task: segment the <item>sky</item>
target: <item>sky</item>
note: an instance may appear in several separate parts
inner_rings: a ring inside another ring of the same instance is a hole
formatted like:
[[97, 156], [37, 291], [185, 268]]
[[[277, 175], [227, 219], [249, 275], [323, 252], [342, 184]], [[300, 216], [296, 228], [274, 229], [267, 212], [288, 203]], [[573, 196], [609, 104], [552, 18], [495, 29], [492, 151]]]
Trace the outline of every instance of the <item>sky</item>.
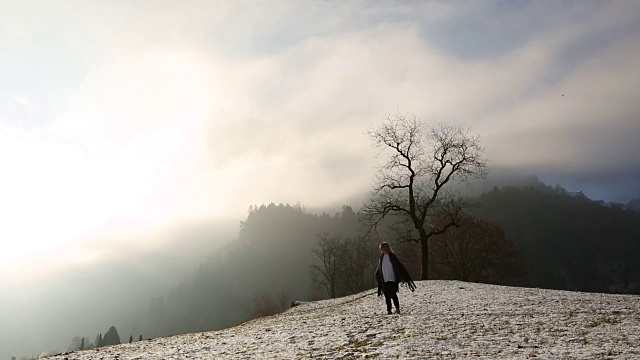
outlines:
[[13, 271], [35, 256], [73, 263], [93, 262], [105, 254], [96, 244], [107, 240], [115, 246], [153, 247], [155, 235], [179, 225], [216, 218], [242, 220], [251, 204], [298, 203], [315, 207], [338, 205], [369, 191], [377, 160], [365, 131], [395, 112], [414, 114], [429, 124], [446, 123], [468, 126], [481, 137], [490, 165], [534, 174], [547, 183], [581, 191], [591, 198], [625, 203], [640, 196], [640, 29], [640, 3], [636, 1], [265, 1], [73, 1], [0, 1], [0, 269]]

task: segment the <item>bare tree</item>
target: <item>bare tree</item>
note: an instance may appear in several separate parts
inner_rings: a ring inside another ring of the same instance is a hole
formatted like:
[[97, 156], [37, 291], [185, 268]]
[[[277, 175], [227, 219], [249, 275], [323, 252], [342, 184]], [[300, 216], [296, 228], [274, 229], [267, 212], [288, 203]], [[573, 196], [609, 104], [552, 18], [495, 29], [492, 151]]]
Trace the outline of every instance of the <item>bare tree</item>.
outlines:
[[287, 286], [282, 286], [278, 292], [278, 294], [277, 298], [279, 307], [283, 310], [285, 310], [289, 305], [291, 301], [290, 298], [290, 294], [289, 290]]
[[[457, 225], [465, 210], [471, 206], [460, 194], [450, 190], [453, 182], [467, 183], [471, 177], [485, 177], [487, 172], [487, 160], [482, 156], [484, 151], [480, 144], [480, 137], [470, 135], [470, 131], [464, 127], [442, 124], [433, 127], [417, 119], [415, 115], [405, 115], [397, 113], [386, 117], [381, 125], [368, 131], [373, 146], [380, 150], [378, 156], [386, 159], [379, 167], [375, 176], [371, 199], [363, 207], [363, 219], [370, 229], [376, 228], [385, 218], [387, 226], [399, 236], [399, 241], [410, 241], [419, 242], [421, 246], [421, 279], [428, 280], [428, 243], [431, 236], [444, 233], [448, 228]], [[438, 213], [449, 220], [437, 227], [429, 223], [429, 219]]]
[[313, 283], [325, 289], [326, 293], [333, 298], [366, 290], [372, 288], [374, 280], [373, 274], [378, 260], [376, 248], [368, 237], [343, 237], [339, 235], [330, 235], [325, 233], [318, 236], [317, 246], [312, 251], [320, 261], [311, 265], [310, 270]]
[[278, 313], [282, 311], [282, 310], [274, 300], [270, 293], [262, 293], [264, 294], [254, 296], [254, 307], [250, 312], [252, 317], [257, 318], [266, 316], [270, 316]]
[[342, 257], [343, 251], [342, 237], [338, 236], [331, 236], [325, 233], [318, 236], [317, 247], [312, 250], [321, 262], [321, 264], [311, 264], [310, 269], [313, 283], [317, 284], [323, 287], [331, 298], [335, 298], [338, 294], [338, 285], [340, 270], [343, 261]]
[[340, 278], [339, 284], [347, 292], [352, 294], [373, 288], [375, 279], [372, 275], [375, 271], [378, 261], [378, 257], [377, 246], [373, 244], [371, 240], [367, 237], [361, 238], [347, 238], [343, 245], [344, 252], [343, 255], [343, 264], [342, 269], [344, 274]]
[[68, 351], [72, 351], [83, 350], [82, 347], [84, 338], [80, 339], [82, 338], [78, 336], [74, 336], [71, 341], [71, 343], [68, 347]]
[[526, 268], [521, 261], [519, 252], [514, 243], [506, 238], [505, 233], [499, 225], [471, 218], [464, 218], [460, 223], [460, 227], [451, 230], [446, 233], [433, 238], [430, 247], [431, 253], [434, 257], [431, 270], [437, 278], [490, 283], [498, 283], [506, 278], [526, 276]]

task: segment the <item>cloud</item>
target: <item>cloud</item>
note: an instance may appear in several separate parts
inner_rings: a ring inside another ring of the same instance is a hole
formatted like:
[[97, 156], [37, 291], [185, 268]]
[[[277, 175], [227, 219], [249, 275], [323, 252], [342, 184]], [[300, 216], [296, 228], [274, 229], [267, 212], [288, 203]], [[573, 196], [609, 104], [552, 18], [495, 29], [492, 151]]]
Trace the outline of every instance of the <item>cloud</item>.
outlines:
[[[376, 162], [365, 133], [368, 127], [397, 110], [413, 113], [429, 123], [447, 122], [471, 126], [481, 135], [492, 165], [516, 167], [555, 178], [569, 171], [577, 182], [589, 177], [606, 188], [606, 178], [591, 175], [603, 171], [629, 180], [640, 165], [631, 154], [637, 153], [638, 75], [638, 8], [634, 3], [583, 2], [575, 4], [481, 2], [469, 6], [446, 2], [372, 2], [283, 2], [277, 5], [235, 2], [139, 3], [135, 6], [98, 2], [78, 2], [80, 17], [68, 7], [55, 8], [57, 21], [41, 12], [24, 13], [24, 33], [49, 46], [19, 48], [16, 59], [56, 57], [49, 83], [34, 93], [2, 88], [0, 92], [25, 94], [11, 106], [35, 117], [44, 108], [49, 119], [37, 132], [13, 138], [25, 141], [5, 150], [22, 158], [3, 157], [3, 167], [14, 173], [12, 186], [19, 186], [21, 178], [40, 179], [23, 183], [29, 186], [13, 194], [37, 194], [51, 204], [68, 203], [92, 216], [91, 226], [115, 227], [142, 222], [147, 226], [186, 218], [242, 214], [250, 204], [299, 201], [308, 206], [322, 206], [368, 192]], [[28, 175], [23, 164], [30, 163]]]
[[[637, 114], [640, 109], [633, 95], [637, 89], [638, 73], [631, 71], [635, 62], [640, 56], [640, 50], [635, 42], [629, 39], [624, 40], [612, 45], [609, 50], [587, 60], [575, 69], [560, 82], [552, 86], [544, 87], [531, 96], [523, 98], [513, 106], [495, 114], [496, 124], [504, 124], [502, 140], [503, 144], [516, 143], [524, 145], [515, 149], [509, 154], [504, 149], [500, 154], [509, 162], [526, 162], [554, 164], [558, 162], [598, 166], [598, 158], [602, 158], [603, 151], [619, 157], [633, 153], [635, 146], [627, 141], [625, 146], [619, 141], [631, 134], [637, 134]], [[628, 159], [621, 162], [613, 162], [628, 165]], [[534, 153], [528, 151], [533, 147], [538, 150]]]
[[[278, 158], [293, 165], [312, 159], [309, 153], [326, 153], [339, 160], [341, 154], [332, 149], [344, 139], [354, 156], [344, 156], [366, 168], [373, 164], [364, 132], [368, 126], [397, 109], [415, 113], [428, 123], [449, 122], [469, 125], [482, 135], [492, 164], [516, 167], [542, 173], [570, 171], [586, 174], [593, 169], [623, 170], [628, 167], [637, 168], [638, 164], [623, 159], [636, 152], [637, 129], [634, 125], [637, 103], [633, 99], [638, 81], [634, 63], [639, 57], [633, 24], [638, 15], [633, 6], [622, 10], [619, 4], [608, 6], [590, 3], [580, 7], [545, 7], [533, 4], [523, 8], [501, 10], [498, 16], [505, 26], [501, 32], [494, 28], [491, 7], [485, 7], [477, 19], [486, 34], [521, 32], [507, 47], [497, 43], [491, 56], [466, 56], [434, 43], [400, 6], [374, 24], [346, 28], [298, 41], [277, 53], [249, 58], [227, 66], [229, 83], [219, 109], [223, 118], [237, 125], [211, 130], [212, 155], [215, 159], [252, 154], [243, 158], [252, 164]], [[450, 5], [432, 27], [446, 36], [450, 27], [473, 14]], [[332, 169], [331, 162], [318, 157], [309, 170], [317, 181]], [[297, 173], [274, 171], [263, 177], [290, 179]], [[351, 188], [367, 189], [366, 170]], [[373, 19], [374, 9], [367, 8], [358, 18]], [[545, 21], [546, 27], [540, 28], [526, 16]], [[591, 38], [608, 39], [608, 43], [588, 42]], [[572, 56], [573, 49], [579, 49], [584, 58]], [[307, 193], [301, 192], [310, 201], [316, 201]], [[258, 163], [253, 169], [265, 169]], [[488, 41], [501, 41], [490, 36]], [[243, 99], [235, 104], [231, 99]]]
[[[8, 55], [0, 59], [0, 183], [0, 216], [4, 221], [0, 237], [30, 246], [10, 250], [12, 259], [30, 251], [46, 251], [79, 239], [108, 239], [112, 249], [143, 234], [158, 234], [172, 225], [216, 217], [241, 218], [250, 204], [300, 202], [309, 208], [337, 206], [368, 193], [377, 161], [365, 131], [395, 111], [413, 113], [430, 124], [444, 122], [471, 126], [481, 137], [492, 165], [540, 175], [542, 180], [608, 200], [626, 201], [639, 194], [638, 123], [640, 6], [635, 2], [458, 2], [286, 1], [252, 3], [237, 1], [144, 2], [74, 1], [57, 4], [32, 1], [1, 3], [0, 8], [0, 44]], [[71, 255], [91, 260], [92, 251]], [[148, 236], [140, 244], [152, 243], [157, 236]]]

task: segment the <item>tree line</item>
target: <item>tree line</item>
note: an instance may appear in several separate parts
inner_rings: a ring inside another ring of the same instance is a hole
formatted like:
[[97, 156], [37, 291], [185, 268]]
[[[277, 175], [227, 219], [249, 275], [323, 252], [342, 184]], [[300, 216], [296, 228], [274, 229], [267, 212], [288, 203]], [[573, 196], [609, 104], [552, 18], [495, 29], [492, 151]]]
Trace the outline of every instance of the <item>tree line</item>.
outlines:
[[[100, 333], [96, 335], [93, 342], [86, 337], [76, 336], [73, 337], [67, 349], [68, 352], [72, 352], [93, 349], [101, 347], [121, 344], [121, 339], [115, 326], [111, 326], [104, 334]], [[29, 360], [37, 358], [41, 358], [44, 354], [37, 357], [32, 357], [22, 356], [19, 360]], [[127, 341], [130, 343], [135, 342], [132, 334]], [[142, 335], [140, 335], [137, 341], [142, 341]], [[16, 360], [16, 356], [12, 356], [10, 360]]]
[[[106, 346], [115, 345], [121, 344], [121, 340], [117, 330], [115, 326], [111, 326], [106, 333], [96, 335], [94, 342], [85, 341], [85, 337], [76, 336], [72, 338], [70, 345], [68, 347], [68, 351], [78, 351], [102, 347]], [[130, 335], [128, 342], [131, 343], [134, 341], [133, 335]], [[142, 341], [142, 335], [138, 336], [138, 341]]]
[[319, 234], [327, 233], [333, 236], [354, 237], [358, 229], [358, 217], [351, 207], [346, 206], [334, 215], [309, 213], [302, 205], [273, 204], [250, 206], [246, 220], [240, 223], [238, 238], [212, 251], [208, 260], [199, 265], [193, 275], [183, 280], [164, 295], [151, 300], [146, 314], [141, 314], [139, 323], [143, 324], [142, 331], [153, 337], [191, 331], [201, 331], [225, 328], [254, 317], [269, 314], [287, 308], [291, 300], [324, 298], [323, 290], [310, 282], [309, 265], [314, 262], [313, 248]]
[[481, 206], [473, 210], [473, 215], [499, 225], [520, 250], [528, 273], [526, 277], [512, 281], [513, 285], [583, 291], [640, 294], [640, 263], [635, 260], [640, 252], [640, 212], [625, 210], [621, 204], [606, 204], [586, 198], [580, 194], [573, 194], [559, 186], [551, 187], [539, 181], [532, 186], [495, 188], [477, 198]]
[[[213, 330], [228, 327], [257, 316], [269, 315], [288, 308], [292, 300], [313, 300], [347, 295], [373, 288], [375, 280], [373, 274], [379, 257], [378, 244], [382, 241], [396, 242], [390, 235], [382, 232], [365, 236], [366, 232], [359, 219], [362, 215], [346, 205], [334, 215], [309, 213], [300, 205], [273, 204], [252, 206], [245, 221], [241, 222], [238, 238], [220, 248], [191, 275], [164, 295], [151, 300], [146, 314], [141, 314], [141, 323], [147, 324], [143, 331], [154, 337], [186, 332]], [[397, 244], [397, 251], [407, 258], [413, 276], [419, 277], [421, 261], [409, 244]], [[482, 273], [481, 281], [498, 281], [513, 274], [488, 275], [492, 263], [488, 260], [479, 268]], [[490, 237], [485, 242], [486, 251], [491, 252], [496, 246], [490, 247], [494, 242], [499, 245], [510, 242], [503, 236]], [[446, 266], [433, 262], [434, 269], [444, 273]], [[432, 251], [441, 251], [436, 245]]]

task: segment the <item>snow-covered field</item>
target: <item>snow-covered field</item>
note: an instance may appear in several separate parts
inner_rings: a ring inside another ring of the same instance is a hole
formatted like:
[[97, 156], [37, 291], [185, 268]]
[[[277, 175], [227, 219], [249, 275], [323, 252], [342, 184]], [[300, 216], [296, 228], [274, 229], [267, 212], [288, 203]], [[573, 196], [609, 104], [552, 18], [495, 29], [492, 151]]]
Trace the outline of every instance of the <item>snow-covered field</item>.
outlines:
[[174, 336], [55, 356], [50, 359], [221, 359], [355, 359], [359, 358], [402, 359], [462, 358], [517, 359], [537, 358], [552, 359], [640, 359], [640, 296], [587, 293], [499, 286], [452, 281], [421, 281], [414, 294], [402, 287], [399, 296], [403, 315], [387, 315], [384, 300], [370, 291], [348, 297], [302, 304], [278, 315], [254, 320], [226, 330]]

